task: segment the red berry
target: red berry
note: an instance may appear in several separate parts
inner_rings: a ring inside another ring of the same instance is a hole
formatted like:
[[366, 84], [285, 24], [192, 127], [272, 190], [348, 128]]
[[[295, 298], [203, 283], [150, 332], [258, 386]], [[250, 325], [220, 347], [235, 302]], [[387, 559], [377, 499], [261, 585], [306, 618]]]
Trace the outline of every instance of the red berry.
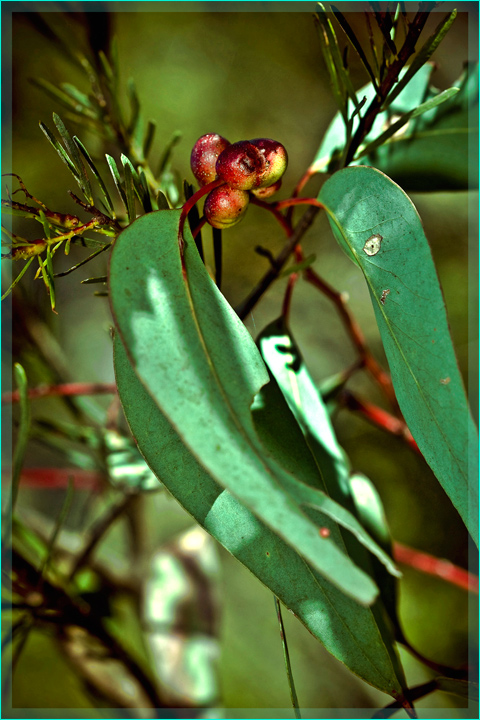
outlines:
[[257, 187], [268, 187], [276, 183], [283, 176], [288, 164], [288, 158], [286, 150], [282, 144], [274, 140], [266, 138], [258, 138], [250, 141], [260, 152], [264, 158], [265, 162], [265, 166], [263, 171], [258, 177]]
[[258, 185], [258, 177], [263, 174], [265, 167], [265, 159], [262, 153], [253, 145], [247, 141], [240, 141], [228, 146], [221, 154], [218, 158], [216, 165], [216, 171], [218, 176], [233, 188], [240, 190], [249, 190]]
[[217, 159], [224, 149], [230, 145], [229, 141], [217, 134], [206, 134], [199, 138], [196, 142], [192, 150], [191, 157], [191, 169], [200, 186], [204, 186], [216, 179], [216, 172], [215, 167]]
[[252, 194], [259, 199], [263, 200], [268, 198], [275, 194], [280, 188], [282, 184], [282, 179], [271, 185], [272, 186], [255, 188], [251, 190]]
[[231, 187], [227, 185], [223, 185], [212, 190], [207, 197], [204, 206], [204, 214], [209, 224], [218, 229], [225, 229], [231, 227], [239, 222], [244, 215], [247, 209], [249, 200], [249, 196], [248, 192]]

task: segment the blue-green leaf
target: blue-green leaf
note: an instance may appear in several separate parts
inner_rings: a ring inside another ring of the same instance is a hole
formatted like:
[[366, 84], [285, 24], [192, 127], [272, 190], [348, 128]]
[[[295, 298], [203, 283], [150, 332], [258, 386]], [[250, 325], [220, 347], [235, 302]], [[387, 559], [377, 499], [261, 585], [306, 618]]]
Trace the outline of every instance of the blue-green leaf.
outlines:
[[421, 451], [478, 544], [478, 435], [467, 402], [450, 335], [444, 301], [428, 243], [419, 217], [411, 201], [399, 187], [380, 171], [362, 166], [347, 168], [333, 175], [322, 188], [318, 198], [325, 206], [334, 235], [348, 256], [361, 268], [366, 278], [399, 403], [407, 423]]

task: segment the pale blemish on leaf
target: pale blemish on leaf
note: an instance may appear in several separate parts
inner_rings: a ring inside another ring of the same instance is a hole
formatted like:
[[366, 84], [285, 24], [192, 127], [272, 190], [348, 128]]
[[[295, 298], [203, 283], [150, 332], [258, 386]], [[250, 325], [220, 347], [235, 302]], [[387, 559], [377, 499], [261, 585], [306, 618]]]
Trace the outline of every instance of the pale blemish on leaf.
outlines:
[[387, 289], [383, 290], [380, 300], [381, 304], [384, 305], [385, 303], [386, 298], [389, 294], [390, 293], [390, 289]]
[[381, 244], [383, 238], [380, 234], [375, 234], [368, 238], [368, 239], [365, 243], [363, 250], [368, 256], [374, 256], [379, 252]]
[[451, 380], [450, 377], [446, 377], [446, 378], [440, 380], [440, 383], [444, 385], [445, 385], [449, 384]]

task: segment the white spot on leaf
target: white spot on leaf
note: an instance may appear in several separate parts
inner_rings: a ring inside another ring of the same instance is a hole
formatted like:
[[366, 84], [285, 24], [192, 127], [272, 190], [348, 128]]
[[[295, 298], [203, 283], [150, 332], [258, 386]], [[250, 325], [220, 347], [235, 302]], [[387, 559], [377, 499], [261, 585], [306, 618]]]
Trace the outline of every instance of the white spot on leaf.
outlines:
[[380, 234], [375, 234], [370, 237], [365, 243], [363, 250], [368, 256], [374, 256], [379, 252], [381, 244], [383, 238]]
[[450, 377], [446, 377], [446, 378], [440, 380], [440, 383], [444, 385], [445, 385], [449, 384], [451, 380]]
[[390, 289], [387, 289], [383, 290], [380, 300], [381, 304], [384, 305], [385, 303], [386, 298], [389, 294], [390, 293]]

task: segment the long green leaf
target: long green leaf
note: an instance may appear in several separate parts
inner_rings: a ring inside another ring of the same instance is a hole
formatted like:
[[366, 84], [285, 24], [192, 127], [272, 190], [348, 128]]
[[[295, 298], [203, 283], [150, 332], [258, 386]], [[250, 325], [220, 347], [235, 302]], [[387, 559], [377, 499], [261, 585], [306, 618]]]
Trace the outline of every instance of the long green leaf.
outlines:
[[194, 242], [188, 230], [183, 269], [178, 243], [179, 211], [161, 211], [141, 217], [120, 235], [113, 250], [110, 267], [110, 292], [115, 322], [135, 366], [135, 372], [148, 389], [158, 406], [178, 430], [184, 442], [221, 485], [230, 491], [283, 539], [292, 546], [317, 570], [360, 602], [371, 603], [377, 594], [376, 588], [368, 577], [351, 563], [331, 539], [322, 542], [317, 525], [300, 506], [304, 503], [322, 508], [326, 518], [346, 512], [341, 507], [332, 509], [325, 494], [306, 485], [303, 479], [310, 471], [311, 461], [307, 454], [305, 468], [299, 467], [296, 477], [285, 471], [263, 446], [256, 432], [250, 408], [254, 397], [268, 380], [268, 374], [252, 339], [234, 312], [215, 287], [197, 253]]
[[366, 278], [399, 403], [407, 423], [421, 451], [478, 544], [478, 472], [477, 431], [470, 413], [450, 336], [444, 301], [430, 251], [419, 216], [410, 200], [400, 188], [382, 173], [372, 168], [359, 166], [345, 169], [333, 175], [322, 188], [318, 198], [325, 206], [336, 239], [347, 254], [362, 270]]
[[[139, 448], [153, 471], [177, 499], [197, 521], [265, 585], [270, 588], [328, 650], [355, 673], [374, 686], [394, 696], [402, 691], [382, 636], [372, 619], [369, 611], [338, 590], [308, 565], [296, 551], [264, 524], [211, 476], [182, 441], [177, 431], [161, 411], [135, 373], [120, 339], [116, 336], [114, 348], [115, 372], [122, 404]], [[302, 437], [294, 432], [289, 436], [293, 464], [301, 457]], [[280, 414], [273, 413], [277, 421]]]
[[[330, 496], [356, 515], [369, 535], [391, 556], [391, 539], [380, 499], [371, 482], [365, 477], [358, 474], [352, 475], [349, 462], [335, 435], [328, 411], [310, 375], [289, 328], [282, 317], [264, 328], [257, 341], [266, 363], [277, 381], [282, 392], [304, 435], [308, 445], [319, 467], [327, 490]], [[366, 569], [370, 568], [379, 586], [382, 600], [394, 624], [398, 626], [396, 610], [396, 582], [383, 563], [374, 558], [365, 558], [351, 539], [344, 533], [347, 548], [356, 562]], [[384, 626], [382, 615], [380, 610], [375, 616], [384, 637], [388, 637], [388, 631]], [[399, 662], [394, 650], [392, 637], [390, 650], [393, 662], [401, 676]]]

